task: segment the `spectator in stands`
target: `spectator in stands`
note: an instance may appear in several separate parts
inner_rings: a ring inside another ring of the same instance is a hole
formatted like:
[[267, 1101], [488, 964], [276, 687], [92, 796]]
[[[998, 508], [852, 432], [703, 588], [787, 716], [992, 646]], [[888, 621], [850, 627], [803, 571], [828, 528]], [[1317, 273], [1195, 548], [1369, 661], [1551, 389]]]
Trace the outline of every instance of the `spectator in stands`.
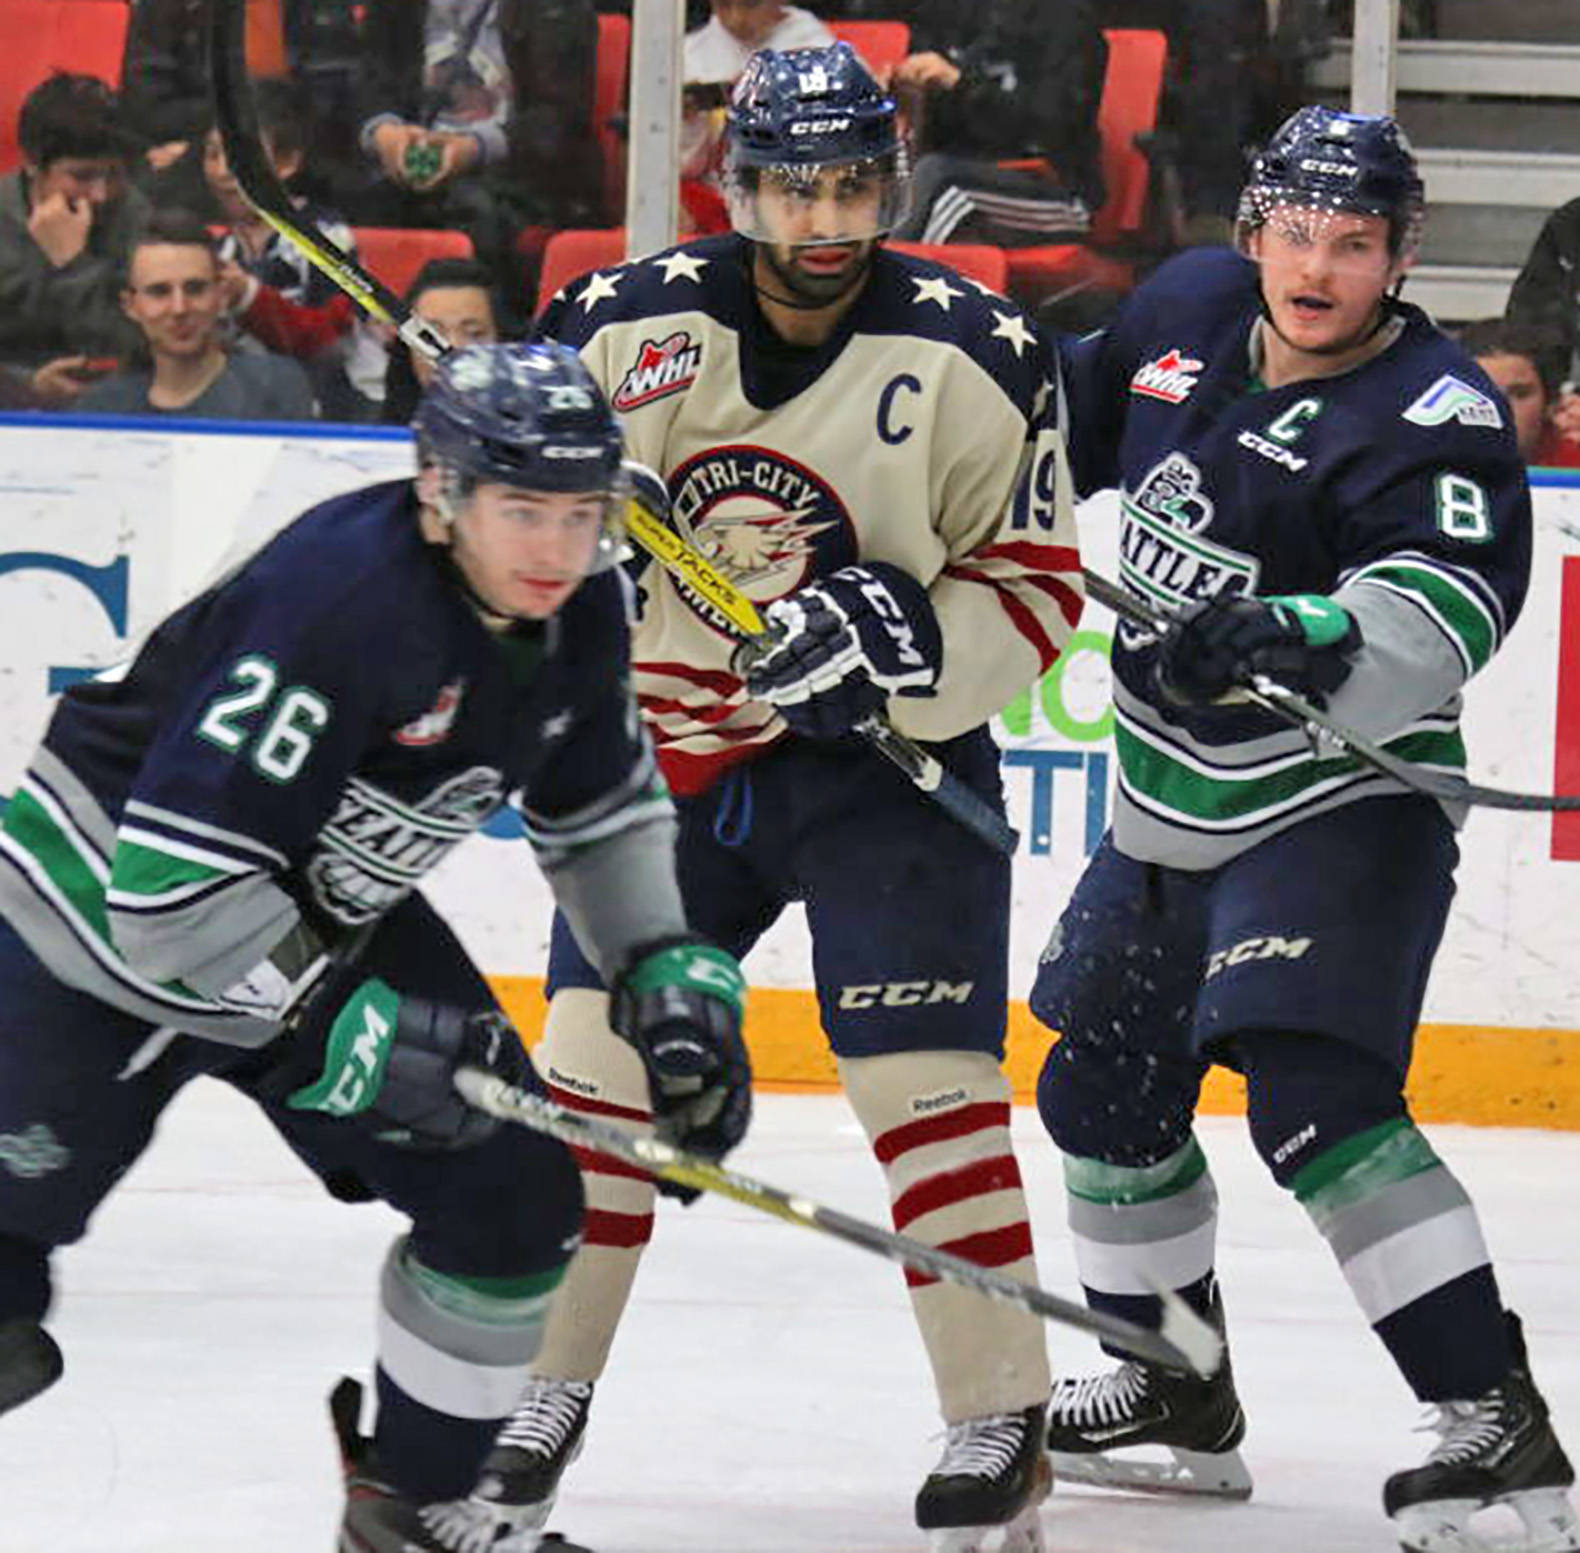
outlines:
[[223, 334], [224, 305], [219, 262], [213, 238], [199, 217], [173, 208], [153, 213], [131, 246], [121, 298], [123, 309], [144, 337], [143, 359], [88, 389], [79, 402], [83, 411], [137, 415], [169, 414], [192, 418], [299, 420], [314, 416], [311, 388], [300, 366], [286, 358], [262, 352], [226, 352]]
[[683, 49], [683, 79], [688, 85], [731, 84], [743, 71], [752, 53], [765, 47], [781, 51], [810, 47], [826, 47], [835, 40], [826, 25], [811, 12], [779, 0], [711, 0], [711, 16], [704, 25], [686, 34]]
[[1580, 199], [1572, 200], [1549, 214], [1511, 290], [1505, 317], [1537, 335], [1544, 371], [1552, 382], [1580, 383]]
[[1495, 318], [1467, 325], [1458, 335], [1459, 342], [1505, 396], [1512, 416], [1519, 450], [1527, 464], [1551, 467], [1580, 467], [1580, 401], [1574, 393], [1562, 394], [1550, 363], [1543, 367], [1543, 337], [1522, 325]]
[[1266, 0], [1096, 0], [1102, 27], [1147, 28], [1166, 32], [1169, 46], [1169, 82], [1161, 117], [1168, 157], [1178, 166], [1184, 206], [1180, 237], [1186, 243], [1232, 243], [1234, 214], [1246, 173], [1248, 148], [1261, 142], [1279, 120], [1278, 104], [1263, 104], [1270, 79], [1276, 74], [1269, 39]]
[[[888, 86], [909, 110], [919, 151], [911, 215], [894, 236], [929, 243], [981, 241], [1005, 246], [1024, 246], [1079, 238], [1104, 198], [1097, 117], [1108, 53], [1092, 0], [1064, 0], [1057, 6], [1030, 6], [1023, 0], [986, 0], [970, 10], [951, 0], [920, 0], [912, 17], [912, 53], [893, 70]], [[1003, 160], [1029, 160], [1034, 168], [1002, 168]]]
[[[208, 0], [135, 0], [129, 21], [123, 73], [126, 121], [146, 142], [145, 166], [138, 180], [155, 204], [175, 204], [207, 215], [212, 213], [202, 171], [203, 138], [213, 116], [208, 75]], [[358, 45], [353, 0], [247, 0], [246, 59], [253, 80], [289, 76], [311, 92], [315, 108], [314, 197], [328, 198], [349, 179], [354, 169], [351, 87]]]
[[591, 125], [597, 30], [593, 0], [368, 0], [363, 23], [364, 66], [359, 140], [376, 173], [351, 213], [361, 225], [457, 227], [471, 235], [475, 250], [507, 289], [507, 301], [523, 321], [530, 311], [524, 289], [524, 267], [513, 254], [516, 234], [523, 225], [596, 226], [601, 183], [598, 147]]
[[51, 403], [70, 403], [76, 388], [107, 368], [103, 358], [116, 358], [134, 341], [118, 302], [119, 271], [135, 229], [146, 213], [146, 202], [125, 184], [131, 148], [113, 91], [102, 81], [85, 75], [56, 73], [31, 91], [23, 102], [17, 127], [23, 166], [0, 180], [0, 360], [45, 379], [39, 386]]
[[710, 0], [705, 21], [686, 32], [683, 49], [683, 114], [681, 132], [680, 225], [685, 238], [729, 231], [730, 221], [718, 180], [725, 107], [729, 90], [756, 49], [769, 48], [781, 51], [830, 45], [835, 39], [825, 24], [811, 12], [778, 0]]
[[[348, 296], [260, 216], [243, 195], [230, 168], [218, 130], [210, 126], [204, 137], [203, 171], [208, 189], [228, 228], [218, 246], [225, 303], [241, 331], [264, 348], [303, 362], [325, 419], [356, 421], [370, 419], [386, 368], [384, 345]], [[280, 182], [290, 190], [299, 215], [352, 258], [358, 257], [354, 234], [336, 215], [293, 191], [313, 140], [310, 111], [303, 92], [290, 80], [268, 79], [255, 83], [252, 90], [262, 148]]]
[[[471, 259], [434, 259], [425, 264], [406, 291], [405, 299], [414, 314], [435, 326], [456, 347], [500, 340], [494, 281], [486, 267]], [[432, 376], [433, 366], [425, 357], [416, 355], [402, 342], [391, 344], [380, 419], [387, 424], [409, 424], [421, 392]]]

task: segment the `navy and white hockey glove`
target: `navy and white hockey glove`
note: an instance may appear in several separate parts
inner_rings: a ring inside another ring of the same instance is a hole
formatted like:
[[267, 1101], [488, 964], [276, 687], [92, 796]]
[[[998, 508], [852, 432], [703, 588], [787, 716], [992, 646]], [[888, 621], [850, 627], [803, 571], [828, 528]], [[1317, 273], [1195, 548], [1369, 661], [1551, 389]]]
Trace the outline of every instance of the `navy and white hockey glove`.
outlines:
[[794, 732], [807, 737], [829, 739], [840, 737], [883, 707], [890, 695], [931, 696], [942, 668], [942, 634], [925, 588], [901, 569], [886, 563], [872, 562], [843, 567], [767, 607], [768, 638], [747, 644], [737, 661], [751, 695], [774, 706]]
[[296, 1110], [317, 1110], [340, 1118], [367, 1114], [381, 1140], [408, 1146], [450, 1149], [473, 1146], [491, 1136], [501, 1123], [468, 1105], [455, 1090], [452, 1077], [460, 1066], [480, 1067], [516, 1086], [530, 1081], [527, 1054], [515, 1029], [498, 1010], [470, 1011], [400, 994], [377, 976], [359, 984], [332, 1020], [324, 1045], [323, 1071], [315, 1081], [290, 1093], [285, 1104]]
[[1359, 624], [1344, 608], [1322, 594], [1258, 598], [1218, 595], [1188, 607], [1171, 622], [1160, 641], [1154, 674], [1165, 695], [1182, 704], [1205, 706], [1262, 674], [1287, 689], [1309, 697], [1318, 706], [1347, 679], [1363, 640]]
[[637, 1050], [649, 1075], [658, 1135], [677, 1146], [719, 1159], [741, 1142], [751, 1114], [750, 1064], [741, 1034], [746, 982], [734, 957], [696, 937], [680, 936], [640, 947], [610, 985], [610, 1026]]

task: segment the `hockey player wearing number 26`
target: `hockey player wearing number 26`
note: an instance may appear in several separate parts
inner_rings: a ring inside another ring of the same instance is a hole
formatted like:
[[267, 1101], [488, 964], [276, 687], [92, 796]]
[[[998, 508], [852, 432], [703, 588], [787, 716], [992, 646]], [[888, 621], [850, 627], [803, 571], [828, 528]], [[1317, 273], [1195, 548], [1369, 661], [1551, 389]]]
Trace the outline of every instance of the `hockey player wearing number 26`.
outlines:
[[[886, 1174], [899, 1228], [1022, 1278], [1034, 1274], [1029, 1221], [1009, 1134], [1009, 1090], [1000, 1067], [1006, 1012], [1009, 860], [952, 820], [850, 730], [878, 710], [996, 805], [1002, 800], [988, 718], [1055, 658], [1074, 625], [1082, 600], [1051, 352], [1011, 304], [942, 267], [891, 254], [878, 242], [902, 212], [908, 182], [892, 104], [847, 46], [754, 55], [727, 111], [726, 174], [734, 232], [576, 281], [548, 308], [543, 327], [576, 346], [621, 413], [633, 455], [665, 478], [674, 529], [763, 608], [771, 634], [748, 651], [703, 599], [650, 564], [633, 647], [636, 687], [680, 811], [679, 871], [689, 917], [699, 930], [740, 954], [795, 900], [807, 911], [821, 1016], [848, 1096]], [[912, 1276], [910, 1291], [948, 1429], [946, 1450], [917, 1498], [917, 1520], [939, 1548], [974, 1549], [988, 1534], [1019, 1553], [1031, 1547], [1044, 1480], [1039, 1439], [1050, 1385], [1040, 1322], [978, 1295]], [[653, 1224], [654, 1183], [589, 1156], [584, 1162], [590, 1221], [523, 1401], [468, 1511], [483, 1523], [537, 1524], [582, 1436], [597, 1381]], [[650, 1108], [646, 1078], [606, 1029], [608, 998], [566, 934], [555, 937], [543, 1073], [557, 1099], [644, 1127]]]
[[[1160, 639], [1121, 623], [1113, 652], [1120, 780], [1114, 825], [1077, 887], [1043, 956], [1031, 1006], [1061, 1036], [1040, 1077], [1040, 1112], [1064, 1156], [1070, 1221], [1089, 1302], [1143, 1321], [1166, 1286], [1221, 1320], [1213, 1271], [1216, 1192], [1190, 1123], [1208, 1058], [1244, 1072], [1253, 1145], [1328, 1241], [1364, 1313], [1441, 1436], [1424, 1465], [1389, 1477], [1384, 1505], [1406, 1550], [1464, 1553], [1484, 1547], [1468, 1523], [1481, 1506], [1507, 1501], [1524, 1517], [1528, 1553], [1580, 1548], [1566, 1492], [1573, 1476], [1531, 1377], [1518, 1320], [1505, 1312], [1475, 1212], [1463, 1188], [1411, 1121], [1402, 1092], [1426, 981], [1453, 892], [1457, 814], [1320, 745], [1234, 694], [1256, 673], [1327, 704], [1337, 720], [1434, 769], [1463, 769], [1458, 692], [1511, 628], [1527, 590], [1531, 513], [1523, 467], [1499, 398], [1472, 360], [1396, 293], [1419, 242], [1423, 193], [1412, 153], [1393, 120], [1307, 107], [1286, 122], [1257, 161], [1238, 214], [1241, 252], [1198, 250], [1171, 263], [1133, 294], [1109, 331], [1071, 350], [1072, 462], [1080, 489], [1121, 488], [1121, 578], [1134, 593], [1177, 614]], [[1049, 1437], [1056, 1473], [1091, 1481], [1244, 1496], [1251, 1486], [1236, 1449], [1246, 1428], [1228, 1366], [1208, 1382], [1129, 1362], [1112, 1373], [1062, 1382], [1053, 1395]], [[1130, 1444], [1169, 1447], [1172, 1465], [1126, 1460]]]
[[563, 914], [621, 994], [619, 1030], [651, 1075], [659, 1118], [680, 1141], [721, 1154], [740, 1139], [750, 1104], [735, 962], [687, 934], [673, 863], [674, 812], [629, 692], [628, 586], [617, 568], [627, 480], [618, 423], [574, 351], [542, 346], [474, 346], [445, 356], [417, 411], [418, 477], [355, 491], [312, 508], [240, 569], [159, 625], [124, 677], [66, 692], [0, 829], [0, 1133], [29, 1145], [30, 1165], [0, 1174], [0, 1414], [58, 1380], [62, 1355], [45, 1329], [52, 1249], [79, 1239], [91, 1212], [146, 1145], [160, 1111], [190, 1078], [212, 1075], [257, 1101], [287, 1142], [338, 1198], [385, 1201], [411, 1219], [381, 1272], [375, 1433], [359, 1434], [360, 1386], [344, 1380], [331, 1403], [349, 1477], [340, 1553], [418, 1553], [449, 1548], [431, 1509], [467, 1489], [518, 1395], [583, 1219], [578, 1170], [562, 1144], [472, 1111], [453, 1090], [454, 1069], [471, 1063], [538, 1089], [522, 1045], [457, 940], [416, 890], [423, 876], [513, 795]]

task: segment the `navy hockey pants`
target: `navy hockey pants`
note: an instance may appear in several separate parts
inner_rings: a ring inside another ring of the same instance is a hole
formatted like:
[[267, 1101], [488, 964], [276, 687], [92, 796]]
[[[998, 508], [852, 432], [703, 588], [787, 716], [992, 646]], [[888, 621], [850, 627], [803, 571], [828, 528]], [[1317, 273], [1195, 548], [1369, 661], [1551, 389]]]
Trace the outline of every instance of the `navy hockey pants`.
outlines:
[[[690, 925], [735, 955], [744, 955], [793, 900], [805, 903], [822, 1023], [838, 1056], [863, 1057], [913, 1050], [974, 1050], [1002, 1059], [1006, 1020], [1010, 861], [971, 835], [882, 758], [858, 740], [824, 744], [790, 738], [697, 796], [679, 799], [678, 874]], [[935, 748], [941, 760], [997, 807], [1002, 806], [997, 747], [984, 729]], [[549, 988], [602, 986], [562, 918], [556, 918], [550, 953]]]
[[[410, 1250], [428, 1269], [466, 1277], [521, 1277], [558, 1267], [581, 1223], [580, 1175], [563, 1145], [508, 1124], [475, 1148], [446, 1152], [404, 1149], [376, 1140], [374, 1124], [287, 1109], [270, 1101], [270, 1070], [281, 1054], [272, 1049], [248, 1051], [185, 1035], [150, 1045], [155, 1027], [61, 984], [39, 963], [6, 922], [0, 919], [0, 1319], [43, 1316], [49, 1297], [47, 1253], [82, 1236], [94, 1209], [147, 1146], [161, 1111], [187, 1082], [202, 1075], [221, 1079], [257, 1100], [286, 1142], [335, 1195], [354, 1200], [381, 1199], [411, 1218]], [[492, 994], [449, 930], [421, 898], [413, 896], [381, 923], [358, 970], [383, 977], [404, 992], [470, 1007], [493, 1006]], [[314, 1068], [319, 1043], [310, 1025], [287, 1039], [303, 1048], [303, 1067]]]
[[[1041, 1072], [1038, 1098], [1045, 1121], [1067, 1151], [1124, 1164], [1162, 1158], [1185, 1142], [1206, 1066], [1212, 1059], [1237, 1067], [1236, 1037], [1277, 1033], [1322, 1036], [1369, 1055], [1390, 1092], [1406, 1075], [1427, 978], [1451, 903], [1457, 850], [1451, 826], [1435, 801], [1403, 796], [1368, 799], [1294, 826], [1214, 870], [1193, 872], [1140, 863], [1121, 855], [1108, 837], [1094, 855], [1044, 950], [1030, 1004], [1040, 1021], [1063, 1034]], [[1334, 1086], [1352, 1083], [1367, 1063], [1334, 1062]]]

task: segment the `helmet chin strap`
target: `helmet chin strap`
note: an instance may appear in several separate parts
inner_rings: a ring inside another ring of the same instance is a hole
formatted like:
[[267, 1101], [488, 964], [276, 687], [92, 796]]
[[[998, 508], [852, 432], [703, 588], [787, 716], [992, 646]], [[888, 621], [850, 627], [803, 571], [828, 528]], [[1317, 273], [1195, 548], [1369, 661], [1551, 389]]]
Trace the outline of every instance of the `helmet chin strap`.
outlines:
[[1391, 321], [1398, 311], [1399, 293], [1403, 280], [1402, 275], [1395, 285], [1379, 299], [1374, 318], [1367, 327], [1348, 340], [1321, 346], [1298, 345], [1279, 328], [1260, 282], [1258, 286], [1259, 313], [1266, 324], [1283, 343], [1305, 355], [1321, 357], [1338, 357], [1360, 348], [1369, 342]]
[[752, 265], [752, 284], [756, 294], [778, 305], [797, 311], [818, 312], [836, 304], [864, 282], [870, 269], [876, 240], [868, 242], [867, 250], [860, 263], [854, 266], [849, 280], [833, 295], [814, 300], [805, 300], [807, 293], [799, 288], [795, 275], [780, 264], [771, 245], [759, 242], [754, 243], [754, 249], [763, 255], [768, 267], [790, 292], [800, 291], [800, 298], [779, 295], [762, 285], [757, 277], [756, 265]]

